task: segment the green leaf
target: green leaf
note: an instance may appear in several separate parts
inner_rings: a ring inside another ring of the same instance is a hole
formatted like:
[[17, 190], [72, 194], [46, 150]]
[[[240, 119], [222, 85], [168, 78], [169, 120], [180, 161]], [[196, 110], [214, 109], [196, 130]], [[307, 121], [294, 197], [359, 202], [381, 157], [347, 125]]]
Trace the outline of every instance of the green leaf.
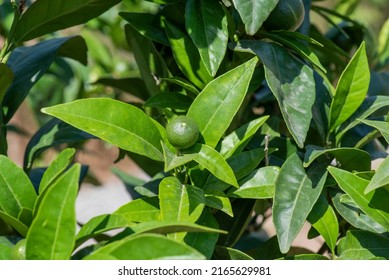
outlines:
[[7, 224], [17, 231], [21, 236], [25, 237], [27, 234], [28, 230], [28, 226], [26, 225], [21, 221], [19, 219], [12, 216], [7, 213], [0, 211], [0, 218], [4, 220]]
[[389, 19], [387, 19], [383, 25], [380, 31], [378, 39], [378, 48], [379, 62], [380, 66], [385, 67], [383, 66], [388, 65], [389, 61], [389, 43], [387, 39], [389, 35]]
[[209, 207], [223, 211], [223, 212], [232, 217], [233, 216], [232, 207], [229, 199], [224, 192], [216, 190], [214, 191], [208, 191], [205, 195], [205, 204]]
[[[208, 259], [211, 259], [215, 248], [216, 243], [218, 239], [219, 235], [218, 233], [206, 232], [190, 232], [185, 236], [184, 241], [185, 243], [198, 251], [202, 254]], [[218, 222], [214, 217], [209, 209], [205, 208], [202, 214], [198, 220], [197, 223], [203, 226], [214, 228], [219, 228]]]
[[372, 127], [373, 127], [379, 131], [384, 138], [387, 143], [389, 143], [389, 122], [385, 121], [381, 121], [363, 120], [358, 120], [361, 122]]
[[180, 93], [176, 92], [171, 92], [167, 93], [163, 93], [155, 95], [151, 97], [144, 103], [143, 107], [154, 107], [163, 109], [168, 108], [172, 109], [187, 110], [190, 106], [193, 100], [189, 97]]
[[23, 170], [7, 157], [0, 154], [0, 210], [12, 217], [18, 219], [20, 214], [23, 210], [23, 208], [33, 210], [35, 202], [37, 198], [37, 195], [33, 186], [27, 175], [25, 174]]
[[313, 71], [310, 67], [300, 61], [278, 44], [259, 41], [241, 41], [234, 50], [253, 53], [259, 56], [265, 67], [265, 72], [266, 80], [270, 88], [277, 100], [282, 114], [288, 128], [294, 139], [300, 148], [304, 148], [304, 142], [311, 123], [312, 115], [312, 107], [315, 101], [315, 83]]
[[159, 202], [158, 197], [144, 197], [129, 202], [129, 203], [123, 205], [116, 210], [113, 214], [119, 214], [125, 217], [128, 221], [137, 222], [143, 222], [160, 220], [160, 215]]
[[205, 197], [203, 191], [199, 188], [193, 186], [183, 185], [176, 177], [167, 177], [161, 181], [159, 189], [159, 194], [161, 214], [161, 220], [165, 221], [190, 222], [196, 222], [203, 210], [205, 202]]
[[[140, 98], [140, 99], [145, 100], [149, 97], [148, 93], [147, 88], [144, 81], [139, 77], [119, 78], [107, 77], [103, 77], [98, 79], [92, 84], [99, 84], [118, 89], [125, 92]], [[111, 59], [110, 56], [109, 59]]]
[[363, 102], [366, 96], [368, 90], [370, 79], [370, 73], [365, 47], [365, 43], [363, 42], [343, 72], [339, 80], [333, 100], [331, 104], [330, 113], [330, 131], [332, 131], [347, 120], [358, 108]]
[[[246, 151], [234, 155], [227, 159], [227, 163], [229, 164], [233, 171], [237, 180], [239, 180], [248, 175], [255, 169], [256, 169], [265, 156], [265, 152], [262, 148]], [[216, 190], [223, 191], [229, 188], [230, 184], [220, 180], [216, 176], [210, 175], [202, 188], [206, 191], [211, 190]]]
[[55, 182], [45, 193], [35, 217], [28, 232], [26, 240], [26, 255], [27, 259], [36, 260], [65, 260], [70, 259], [75, 242], [76, 226], [75, 202], [79, 186], [78, 182], [80, 174], [80, 164], [75, 164], [65, 173], [59, 178]]
[[361, 211], [361, 209], [357, 207], [352, 207], [348, 205], [341, 202], [341, 198], [345, 196], [350, 197], [346, 194], [339, 192], [335, 194], [332, 194], [332, 198], [333, 204], [337, 212], [349, 223], [355, 228], [373, 232], [378, 233], [383, 233], [387, 231], [383, 227]]
[[339, 259], [350, 260], [364, 260], [373, 259], [378, 257], [382, 257], [389, 260], [389, 239], [381, 235], [374, 233], [363, 231], [351, 230], [346, 233], [346, 237], [342, 238], [339, 243], [338, 247], [338, 251]]
[[113, 6], [122, 1], [120, 0], [59, 0], [55, 1], [45, 0], [40, 0], [32, 3], [30, 7], [23, 13], [15, 28], [14, 40], [17, 42], [22, 42], [30, 40], [49, 33], [84, 23], [98, 16]]
[[279, 1], [280, 0], [259, 0], [255, 1], [237, 0], [233, 0], [234, 5], [238, 12], [245, 26], [245, 30], [248, 35], [254, 35], [259, 29], [270, 14], [273, 9], [275, 8]]
[[309, 215], [307, 219], [312, 225], [320, 234], [324, 239], [326, 243], [331, 250], [332, 254], [335, 254], [335, 248], [337, 240], [339, 233], [339, 226], [338, 222], [337, 217], [333, 209], [323, 195], [321, 195], [314, 206]]
[[364, 193], [366, 194], [376, 189], [389, 185], [389, 157], [388, 157], [380, 164], [371, 180], [366, 188]]
[[233, 248], [220, 246], [217, 246], [215, 249], [215, 254], [218, 260], [254, 260], [253, 258], [243, 252]]
[[294, 154], [287, 159], [281, 168], [276, 182], [273, 206], [273, 220], [279, 242], [281, 252], [285, 253], [289, 251], [291, 245], [299, 232], [317, 200], [323, 188], [327, 176], [327, 172], [325, 172], [323, 166], [317, 165], [309, 169], [306, 174], [302, 163], [297, 154]]
[[0, 260], [10, 260], [11, 258], [11, 253], [13, 245], [6, 237], [2, 236], [0, 236]]
[[338, 144], [345, 133], [357, 125], [360, 124], [361, 120], [365, 119], [377, 111], [381, 109], [389, 106], [389, 96], [369, 96], [364, 100], [362, 104], [357, 110], [344, 124], [348, 123], [347, 124], [347, 126], [337, 133], [336, 137]]
[[194, 160], [208, 170], [217, 178], [233, 186], [238, 187], [238, 184], [236, 178], [232, 169], [223, 157], [215, 150], [208, 145], [200, 144], [196, 144], [186, 151], [196, 154]]
[[170, 45], [172, 49], [174, 58], [179, 68], [186, 77], [194, 84], [199, 88], [202, 89], [208, 82], [212, 80], [212, 76], [208, 72], [205, 66], [202, 61], [199, 53], [196, 47], [188, 35], [172, 24], [165, 20], [165, 30], [169, 40]]
[[246, 95], [258, 59], [254, 58], [218, 77], [207, 85], [194, 101], [188, 111], [187, 116], [193, 119], [197, 124], [201, 134], [204, 139], [206, 144], [212, 147], [215, 147], [229, 126], [235, 115], [238, 111]]
[[84, 242], [89, 239], [99, 235], [104, 232], [114, 229], [121, 228], [125, 228], [135, 223], [131, 222], [123, 216], [118, 214], [104, 214], [102, 215], [96, 216], [91, 219], [85, 224], [81, 228], [76, 237], [76, 243], [75, 247], [77, 247]]
[[4, 119], [7, 123], [12, 117], [28, 94], [33, 85], [37, 82], [48, 69], [54, 60], [59, 56], [74, 58], [85, 64], [86, 64], [87, 52], [87, 47], [83, 38], [79, 36], [72, 37], [57, 38], [44, 41], [33, 46], [27, 47], [18, 47], [12, 52], [7, 63], [8, 66], [10, 67], [14, 74], [14, 79], [11, 85], [8, 89], [3, 101], [3, 105], [5, 108], [5, 115]]
[[57, 157], [50, 165], [44, 173], [39, 186], [39, 193], [42, 194], [44, 190], [52, 184], [58, 177], [62, 175], [69, 165], [72, 162], [75, 155], [75, 149], [71, 148], [66, 148], [68, 149], [63, 150]]
[[132, 237], [130, 236], [121, 240], [109, 244], [97, 250], [85, 259], [93, 258], [93, 256], [97, 256], [102, 254], [111, 256], [119, 260], [176, 260], [180, 259], [185, 260], [204, 259], [204, 256], [194, 249], [185, 244], [173, 240], [160, 235], [152, 234], [145, 234]]
[[224, 138], [221, 143], [220, 154], [225, 158], [230, 158], [233, 154], [237, 154], [241, 153], [247, 144], [258, 130], [266, 121], [270, 116], [264, 116], [259, 118], [258, 118], [247, 123], [240, 127], [236, 130]]
[[369, 181], [361, 178], [356, 175], [346, 171], [331, 166], [327, 168], [331, 174], [335, 179], [342, 190], [347, 193], [350, 197], [363, 212], [371, 218], [378, 223], [388, 231], [389, 231], [389, 205], [387, 202], [389, 198], [389, 192], [382, 188], [377, 189], [366, 194], [364, 193]]
[[249, 175], [239, 181], [240, 189], [233, 190], [228, 193], [228, 197], [237, 197], [251, 199], [260, 199], [273, 198], [274, 196], [275, 184], [279, 174], [279, 168], [275, 166], [269, 166], [267, 167], [263, 167], [259, 169], [254, 171]]
[[162, 21], [161, 16], [157, 14], [141, 13], [126, 13], [122, 12], [118, 14], [141, 34], [149, 39], [162, 44], [169, 47], [169, 42], [165, 32], [164, 31], [162, 25]]
[[91, 98], [87, 99], [83, 99], [42, 109], [42, 112], [58, 118], [78, 128], [98, 137], [107, 142], [117, 146], [122, 149], [146, 156], [157, 161], [163, 161], [162, 149], [160, 143], [162, 139], [161, 134], [151, 118], [141, 110], [134, 106], [122, 102], [107, 98]]
[[192, 84], [188, 81], [180, 77], [174, 77], [170, 78], [161, 78], [161, 81], [166, 81], [180, 86], [185, 89], [185, 90], [194, 94], [197, 95], [199, 94], [199, 90]]
[[341, 148], [325, 149], [317, 146], [309, 145], [306, 148], [306, 152], [304, 158], [304, 167], [310, 166], [314, 161], [320, 157], [325, 155], [329, 155], [336, 158], [341, 165], [343, 169], [350, 171], [366, 171], [371, 169], [371, 159], [370, 154], [365, 151], [359, 149], [353, 148]]
[[189, 35], [199, 51], [202, 61], [207, 69], [208, 73], [212, 76], [215, 76], [227, 50], [228, 36], [227, 18], [221, 5], [218, 1], [196, 0], [188, 0], [186, 3], [185, 13], [186, 29]]
[[164, 171], [167, 172], [174, 169], [178, 167], [186, 164], [192, 161], [198, 155], [196, 154], [184, 154], [180, 156], [175, 155], [166, 145], [165, 143], [161, 142], [164, 154], [164, 163], [165, 161]]
[[327, 260], [329, 259], [325, 256], [317, 254], [302, 254], [300, 255], [288, 256], [281, 259], [286, 260]]
[[4, 63], [0, 63], [0, 103], [1, 103], [5, 95], [6, 91], [8, 88], [12, 83], [14, 76], [12, 70], [5, 64]]

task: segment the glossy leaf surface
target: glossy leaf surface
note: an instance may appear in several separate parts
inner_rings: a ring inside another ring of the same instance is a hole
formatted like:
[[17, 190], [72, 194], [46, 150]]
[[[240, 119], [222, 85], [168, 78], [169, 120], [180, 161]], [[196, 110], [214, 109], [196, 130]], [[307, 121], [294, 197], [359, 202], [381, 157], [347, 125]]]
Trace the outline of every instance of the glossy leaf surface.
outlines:
[[188, 111], [187, 116], [193, 119], [199, 127], [200, 133], [204, 139], [206, 144], [212, 147], [215, 147], [224, 134], [235, 115], [239, 109], [246, 95], [249, 85], [251, 79], [258, 60], [254, 58], [218, 77], [207, 85], [194, 101]]
[[40, 0], [34, 2], [23, 14], [16, 27], [14, 36], [15, 41], [20, 42], [27, 41], [49, 33], [84, 23], [98, 16], [113, 6], [122, 1], [120, 0], [59, 0], [55, 1], [47, 0]]
[[26, 253], [27, 259], [36, 260], [65, 260], [70, 258], [75, 243], [76, 223], [75, 203], [79, 185], [78, 181], [80, 174], [80, 164], [75, 164], [65, 173], [45, 192], [36, 215], [27, 234]]
[[163, 161], [162, 149], [160, 143], [162, 139], [160, 132], [152, 120], [142, 111], [134, 106], [116, 100], [105, 98], [91, 98], [87, 99], [81, 99], [73, 102], [42, 109], [43, 112], [58, 118], [70, 124], [75, 127], [87, 132], [123, 149], [146, 156], [157, 161]]
[[378, 223], [387, 230], [389, 230], [389, 204], [386, 202], [389, 197], [389, 192], [382, 188], [377, 189], [366, 194], [364, 193], [369, 181], [361, 178], [356, 175], [340, 169], [333, 167], [328, 167], [329, 172], [330, 172], [337, 182], [340, 188], [347, 193], [350, 197], [363, 212]]
[[365, 190], [365, 194], [376, 189], [389, 185], [389, 157], [387, 157], [379, 166]]
[[322, 165], [317, 165], [309, 169], [307, 173], [304, 169], [303, 164], [296, 153], [288, 158], [281, 168], [276, 182], [275, 189], [273, 209], [273, 220], [276, 230], [281, 252], [285, 253], [289, 251], [291, 245], [299, 232], [317, 200], [323, 188], [327, 175]]
[[140, 222], [153, 221], [160, 220], [160, 215], [159, 202], [158, 197], [145, 197], [133, 200], [128, 203], [123, 205], [116, 210], [113, 214], [119, 214], [123, 216], [128, 220], [134, 222]]
[[330, 109], [330, 131], [332, 131], [346, 120], [355, 112], [365, 99], [370, 81], [370, 72], [366, 54], [365, 45], [363, 42], [360, 47], [351, 60], [346, 68], [343, 72], [338, 83], [334, 97]]
[[196, 0], [189, 0], [186, 4], [185, 12], [186, 28], [190, 37], [198, 49], [202, 60], [208, 72], [211, 76], [215, 76], [227, 50], [228, 35], [227, 18], [222, 7], [218, 1]]

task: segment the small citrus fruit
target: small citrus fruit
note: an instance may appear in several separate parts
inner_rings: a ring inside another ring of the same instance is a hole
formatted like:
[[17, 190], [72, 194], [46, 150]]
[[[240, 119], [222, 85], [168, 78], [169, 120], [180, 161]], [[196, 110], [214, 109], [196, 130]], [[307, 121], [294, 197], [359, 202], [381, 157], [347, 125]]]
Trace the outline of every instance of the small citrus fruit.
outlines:
[[304, 5], [302, 0], [280, 0], [274, 9], [270, 14], [264, 23], [264, 27], [268, 30], [285, 30], [294, 31], [298, 29], [301, 25], [304, 19], [305, 13]]
[[190, 147], [195, 144], [198, 138], [199, 134], [199, 130], [197, 124], [190, 118], [186, 116], [176, 116], [167, 124], [166, 129], [167, 137], [169, 141], [172, 145], [178, 149], [185, 149]]
[[26, 260], [26, 239], [23, 239], [16, 243], [12, 249], [11, 254], [11, 259], [14, 260]]

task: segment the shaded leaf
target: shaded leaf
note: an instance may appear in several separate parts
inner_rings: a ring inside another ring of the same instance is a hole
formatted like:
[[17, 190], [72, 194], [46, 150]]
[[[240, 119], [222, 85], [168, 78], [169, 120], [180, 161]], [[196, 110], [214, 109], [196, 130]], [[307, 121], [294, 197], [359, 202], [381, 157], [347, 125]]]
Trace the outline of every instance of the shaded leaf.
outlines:
[[389, 122], [383, 121], [362, 120], [361, 120], [359, 120], [363, 123], [372, 127], [373, 127], [379, 131], [384, 138], [387, 143], [389, 143]]
[[193, 94], [197, 95], [199, 94], [199, 90], [192, 84], [188, 81], [180, 77], [173, 77], [171, 78], [163, 78], [160, 80], [165, 81], [166, 81], [180, 86], [189, 92], [193, 93]]
[[2, 63], [0, 63], [0, 86], [1, 84], [0, 91], [0, 101], [1, 103], [3, 99], [8, 88], [12, 83], [14, 76], [12, 71], [6, 64]]
[[218, 77], [207, 85], [194, 101], [187, 112], [187, 116], [191, 118], [195, 121], [206, 144], [212, 147], [215, 147], [224, 134], [241, 105], [245, 97], [257, 62], [257, 58], [254, 58]]
[[224, 192], [215, 190], [216, 191], [208, 191], [205, 195], [205, 204], [209, 207], [220, 210], [232, 217], [233, 215], [231, 204], [229, 199]]
[[122, 1], [120, 0], [60, 0], [54, 1], [46, 0], [34, 1], [29, 8], [23, 13], [15, 28], [14, 40], [17, 42], [21, 42], [30, 40], [49, 33], [84, 23], [98, 16], [113, 6]]
[[312, 167], [306, 173], [300, 160], [296, 153], [287, 159], [281, 168], [276, 182], [273, 207], [273, 220], [276, 230], [281, 252], [285, 253], [288, 252], [292, 243], [301, 229], [308, 215], [311, 211], [319, 196], [323, 188], [327, 175], [324, 167], [319, 164]]
[[143, 155], [158, 161], [163, 161], [162, 149], [160, 143], [162, 138], [159, 130], [151, 119], [142, 111], [136, 107], [122, 102], [107, 98], [90, 98], [88, 99], [83, 99], [42, 109], [42, 112], [56, 117], [78, 128], [98, 137], [107, 142], [129, 151]]
[[46, 191], [29, 230], [26, 239], [26, 258], [33, 260], [51, 260], [70, 259], [75, 241], [76, 225], [75, 203], [78, 190], [78, 181], [80, 174], [80, 164], [75, 164], [65, 173]]
[[28, 226], [16, 218], [0, 210], [0, 218], [4, 220], [7, 224], [17, 231], [21, 236], [25, 237], [27, 234], [28, 230]]
[[215, 76], [222, 61], [225, 55], [227, 48], [228, 37], [227, 18], [222, 7], [218, 1], [196, 0], [188, 0], [186, 3], [185, 13], [186, 29], [189, 35], [199, 51], [202, 61], [207, 69], [208, 73], [212, 76]]
[[343, 72], [339, 80], [333, 100], [330, 109], [330, 131], [332, 131], [346, 120], [355, 112], [365, 99], [368, 90], [370, 79], [370, 74], [365, 47], [365, 43], [363, 42], [357, 52], [356, 52], [346, 68]]
[[233, 248], [220, 246], [217, 246], [215, 249], [215, 254], [218, 260], [253, 260], [253, 258], [243, 252]]
[[337, 182], [340, 188], [350, 196], [350, 197], [363, 212], [387, 230], [389, 230], [389, 205], [387, 201], [389, 198], [389, 192], [382, 188], [377, 189], [366, 194], [364, 193], [369, 181], [361, 178], [356, 175], [340, 169], [329, 166], [328, 170]]
[[189, 97], [180, 93], [176, 92], [170, 92], [168, 93], [164, 93], [155, 95], [151, 97], [145, 102], [143, 106], [146, 107], [154, 107], [163, 109], [166, 108], [183, 110], [187, 110], [190, 106], [193, 100]]

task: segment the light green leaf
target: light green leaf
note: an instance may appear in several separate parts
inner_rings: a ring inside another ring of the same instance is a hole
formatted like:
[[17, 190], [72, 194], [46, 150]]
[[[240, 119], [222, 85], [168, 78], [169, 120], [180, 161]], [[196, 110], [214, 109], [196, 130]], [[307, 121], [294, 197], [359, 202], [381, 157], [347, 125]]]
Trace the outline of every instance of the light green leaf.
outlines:
[[378, 223], [388, 231], [389, 231], [389, 205], [387, 202], [389, 198], [389, 192], [382, 188], [377, 189], [366, 194], [364, 193], [369, 181], [361, 178], [356, 175], [346, 171], [331, 166], [327, 168], [331, 174], [335, 179], [342, 190], [347, 193], [350, 197], [363, 212], [371, 218]]
[[128, 221], [137, 222], [143, 222], [160, 220], [160, 215], [159, 202], [158, 197], [144, 197], [134, 200], [133, 200], [128, 203], [123, 205], [116, 210], [113, 214], [118, 214], [124, 216]]
[[113, 6], [122, 1], [120, 0], [59, 0], [55, 1], [47, 0], [40, 0], [32, 3], [30, 7], [23, 13], [15, 28], [14, 40], [17, 42], [22, 42], [30, 40], [49, 33], [84, 23], [98, 16]]
[[83, 99], [42, 109], [42, 112], [58, 118], [78, 128], [98, 137], [122, 149], [142, 155], [158, 161], [163, 161], [162, 149], [160, 143], [162, 139], [161, 134], [151, 118], [146, 115], [143, 111], [134, 106], [115, 100], [107, 98], [90, 98], [88, 99]]
[[26, 258], [33, 260], [65, 260], [70, 258], [75, 243], [76, 223], [75, 202], [79, 186], [78, 182], [80, 174], [80, 164], [75, 164], [65, 173], [59, 178], [55, 182], [45, 193], [35, 217], [28, 232], [26, 239]]
[[373, 259], [378, 257], [382, 257], [389, 260], [389, 239], [381, 235], [374, 233], [363, 231], [351, 230], [346, 233], [346, 237], [342, 238], [339, 243], [338, 247], [338, 251], [339, 259], [348, 260], [366, 260]]
[[323, 195], [321, 195], [314, 206], [309, 215], [307, 219], [312, 225], [320, 234], [324, 239], [326, 243], [331, 250], [332, 254], [335, 254], [335, 248], [337, 240], [339, 233], [339, 226], [336, 214], [331, 206]]
[[233, 190], [228, 193], [228, 197], [237, 197], [251, 199], [260, 199], [273, 198], [274, 196], [275, 184], [279, 174], [279, 168], [275, 166], [269, 166], [267, 167], [263, 167], [259, 169], [254, 171], [249, 175], [239, 181], [240, 189]]
[[205, 204], [209, 207], [223, 211], [223, 212], [232, 217], [233, 217], [232, 207], [229, 199], [224, 192], [216, 190], [214, 191], [208, 191], [205, 195]]
[[218, 1], [196, 0], [188, 0], [186, 4], [185, 13], [186, 28], [190, 37], [198, 49], [202, 60], [208, 72], [211, 76], [215, 76], [222, 61], [225, 55], [227, 48], [228, 37], [227, 18], [222, 7]]
[[245, 147], [250, 140], [258, 130], [266, 121], [270, 116], [264, 116], [259, 118], [258, 118], [247, 123], [240, 127], [236, 130], [224, 138], [221, 143], [220, 154], [225, 158], [229, 158], [234, 154], [238, 154], [242, 152]]
[[303, 164], [296, 153], [288, 158], [282, 166], [276, 182], [273, 207], [273, 220], [279, 242], [281, 252], [284, 253], [288, 252], [292, 243], [301, 229], [308, 215], [311, 211], [319, 196], [323, 188], [327, 175], [322, 165], [316, 165], [305, 172]]
[[389, 122], [383, 121], [362, 120], [361, 120], [358, 120], [361, 122], [365, 124], [375, 128], [379, 131], [386, 141], [388, 144], [389, 142]]
[[23, 208], [33, 210], [35, 202], [37, 198], [37, 195], [33, 186], [27, 175], [25, 174], [23, 170], [7, 157], [3, 155], [0, 155], [0, 210], [12, 217], [18, 219], [21, 212], [22, 212]]
[[196, 144], [188, 150], [188, 152], [196, 154], [194, 160], [208, 170], [217, 178], [233, 186], [238, 187], [238, 184], [236, 178], [232, 169], [223, 157], [214, 149], [207, 145], [200, 144]]
[[127, 227], [135, 223], [128, 221], [124, 216], [117, 214], [102, 214], [104, 215], [95, 216], [82, 226], [76, 237], [76, 247], [77, 247], [84, 242], [89, 239], [97, 236], [102, 233], [114, 229]]
[[338, 192], [338, 193], [332, 195], [333, 204], [337, 212], [349, 223], [355, 228], [364, 230], [377, 233], [383, 233], [386, 231], [383, 227], [368, 216], [364, 213], [363, 213], [361, 209], [355, 205], [355, 208], [347, 204], [342, 203], [341, 200], [345, 196], [350, 197], [346, 194], [342, 193]]
[[57, 157], [50, 165], [46, 170], [42, 177], [39, 187], [39, 194], [42, 194], [45, 189], [51, 185], [54, 181], [58, 179], [58, 177], [62, 175], [69, 165], [73, 160], [75, 153], [75, 149], [70, 148], [66, 148], [68, 149], [63, 150]]
[[0, 211], [0, 218], [4, 220], [7, 224], [17, 231], [21, 236], [25, 237], [27, 234], [28, 230], [28, 226], [26, 225], [21, 221], [19, 219], [12, 216], [7, 213]]
[[379, 166], [371, 180], [366, 188], [364, 193], [366, 194], [376, 189], [389, 185], [389, 157], [387, 157]]
[[173, 52], [173, 55], [178, 66], [184, 75], [194, 84], [200, 89], [204, 88], [207, 83], [212, 80], [212, 76], [208, 72], [205, 66], [202, 61], [199, 53], [196, 47], [193, 43], [189, 36], [187, 35], [178, 28], [169, 22], [165, 21], [165, 30], [169, 40], [169, 42]]
[[206, 144], [212, 147], [215, 147], [224, 134], [241, 105], [246, 95], [258, 59], [254, 58], [218, 77], [207, 85], [194, 101], [188, 111], [187, 116], [193, 119], [197, 124], [201, 134], [204, 139]]
[[204, 259], [204, 256], [194, 249], [183, 243], [175, 241], [161, 235], [153, 234], [143, 234], [145, 235], [132, 236], [126, 237], [119, 241], [113, 242], [97, 250], [85, 259], [93, 258], [93, 256], [97, 256], [102, 254], [111, 256], [119, 260], [176, 260], [180, 259], [184, 260], [199, 259]]
[[194, 154], [185, 154], [178, 156], [176, 155], [167, 147], [165, 143], [161, 142], [162, 148], [163, 148], [164, 158], [164, 163], [165, 163], [164, 167], [164, 171], [167, 172], [173, 169], [186, 164], [192, 161], [198, 155]]
[[330, 131], [334, 131], [337, 127], [343, 123], [355, 112], [365, 99], [368, 90], [370, 79], [370, 73], [365, 47], [365, 43], [363, 42], [343, 72], [339, 80], [333, 100], [330, 109]]
[[6, 64], [2, 63], [0, 63], [0, 101], [1, 103], [3, 99], [8, 88], [12, 83], [13, 79], [14, 76], [12, 71]]
[[310, 67], [299, 60], [282, 47], [277, 44], [260, 41], [240, 41], [235, 48], [236, 51], [249, 52], [258, 55], [265, 67], [265, 72], [266, 80], [270, 88], [277, 100], [286, 124], [294, 139], [300, 148], [304, 148], [304, 142], [311, 123], [312, 115], [312, 107], [315, 101], [315, 83], [313, 71]]
[[353, 148], [346, 148], [348, 147], [341, 148], [325, 149], [321, 147], [310, 145], [306, 146], [306, 152], [304, 158], [304, 167], [308, 167], [310, 165], [318, 158], [325, 155], [329, 155], [336, 158], [341, 165], [343, 169], [350, 171], [366, 171], [371, 169], [371, 159], [370, 154], [365, 151], [359, 149]]
[[11, 259], [11, 255], [12, 247], [14, 246], [6, 237], [2, 236], [0, 236], [0, 260], [9, 260]]
[[280, 0], [259, 0], [255, 1], [239, 0], [233, 0], [234, 5], [238, 12], [245, 26], [245, 30], [248, 35], [254, 35], [259, 29], [270, 14], [273, 9], [275, 8], [279, 1]]

